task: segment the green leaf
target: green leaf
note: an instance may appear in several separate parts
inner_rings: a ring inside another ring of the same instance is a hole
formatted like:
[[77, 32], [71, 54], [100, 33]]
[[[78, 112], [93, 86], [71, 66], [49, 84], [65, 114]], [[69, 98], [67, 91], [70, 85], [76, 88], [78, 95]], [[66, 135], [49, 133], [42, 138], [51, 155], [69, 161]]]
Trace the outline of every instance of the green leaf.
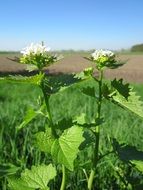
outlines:
[[21, 179], [19, 179], [15, 177], [9, 177], [8, 180], [8, 187], [12, 190], [35, 190], [35, 188], [28, 187], [28, 184], [24, 181]]
[[53, 168], [52, 164], [47, 165], [49, 166], [44, 165], [38, 166], [39, 167], [34, 166], [33, 165], [31, 170], [26, 169], [25, 172], [22, 173], [21, 176], [22, 179], [27, 182], [29, 187], [35, 188], [39, 188], [43, 189], [47, 187], [47, 185], [51, 179], [53, 179], [56, 175], [56, 171], [54, 167]]
[[0, 164], [0, 178], [4, 176], [12, 175], [16, 173], [20, 168], [12, 164]]
[[111, 81], [111, 86], [115, 88], [119, 93], [120, 94], [127, 99], [130, 95], [129, 93], [131, 89], [128, 83], [127, 84], [123, 84], [123, 79], [118, 80], [114, 79], [115, 80]]
[[123, 61], [125, 62], [121, 61], [116, 61], [110, 62], [106, 64], [106, 67], [112, 69], [116, 69], [122, 66], [127, 63], [127, 60]]
[[90, 77], [92, 77], [94, 73], [94, 68], [92, 67], [87, 67], [89, 68], [85, 68], [83, 72], [84, 72], [85, 76]]
[[[75, 122], [71, 119], [66, 120], [65, 117], [64, 119], [59, 121], [58, 123], [54, 125], [55, 128], [60, 129], [60, 131], [62, 131], [68, 128], [72, 127]], [[61, 130], [61, 129], [62, 129], [63, 130]]]
[[139, 171], [143, 173], [143, 159], [142, 161], [140, 160], [134, 160], [130, 162], [133, 164], [134, 164], [135, 168], [139, 170]]
[[55, 139], [52, 137], [51, 129], [49, 128], [47, 128], [45, 132], [39, 132], [35, 135], [36, 137], [37, 142], [36, 144], [39, 148], [40, 150], [44, 152], [51, 153], [51, 147]]
[[74, 165], [75, 164], [73, 164], [79, 150], [78, 148], [84, 139], [82, 135], [83, 135], [83, 129], [77, 126], [74, 126], [70, 128], [65, 130], [63, 134], [58, 138], [60, 139], [55, 140], [52, 146], [51, 153], [53, 158], [57, 163], [65, 165], [65, 167], [72, 171], [73, 171]]
[[8, 179], [10, 189], [17, 190], [19, 189], [24, 190], [31, 190], [35, 189], [48, 190], [49, 188], [48, 189], [47, 185], [51, 179], [52, 180], [56, 175], [56, 171], [52, 164], [47, 165], [49, 166], [45, 165], [41, 165], [36, 167], [37, 166], [32, 166], [32, 169], [30, 170], [27, 169], [23, 172], [22, 173], [20, 178], [19, 178], [16, 183], [16, 179], [12, 178]]
[[140, 99], [140, 96], [137, 95], [136, 92], [133, 91], [133, 88], [130, 87], [129, 84], [123, 84], [123, 80], [121, 78], [118, 82], [116, 79], [111, 82], [112, 89], [113, 87], [114, 89], [114, 91], [110, 92], [111, 93], [107, 95], [107, 99], [109, 98], [114, 101], [112, 101], [112, 102], [119, 105], [124, 108], [126, 108], [136, 114], [141, 117], [143, 117], [143, 103]]
[[24, 118], [22, 123], [18, 126], [17, 127], [18, 131], [19, 130], [23, 128], [30, 122], [39, 114], [35, 112], [35, 109], [34, 111], [31, 107], [28, 111], [27, 109], [27, 112]]
[[33, 76], [27, 77], [19, 75], [12, 76], [2, 77], [1, 76], [0, 81], [12, 82], [13, 84], [13, 82], [16, 83], [28, 83], [36, 85], [40, 86], [38, 85], [40, 85], [42, 80], [44, 76], [44, 74], [38, 74]]
[[87, 95], [95, 98], [95, 88], [93, 87], [86, 87], [88, 88], [84, 88], [83, 87], [82, 92]]
[[128, 99], [127, 99], [120, 94], [121, 93], [116, 93], [116, 95], [112, 96], [113, 100], [121, 106], [128, 109], [129, 110], [141, 117], [143, 117], [143, 103], [140, 99], [140, 96], [136, 95], [136, 93], [131, 90], [130, 90]]
[[106, 99], [110, 99], [109, 98], [111, 91], [108, 84], [104, 83], [103, 83], [102, 87], [102, 91], [103, 97], [105, 97]]
[[44, 115], [43, 114], [42, 112], [45, 106], [44, 104], [43, 104], [38, 111], [36, 111], [32, 108], [30, 108], [28, 109], [26, 114], [24, 118], [22, 123], [18, 126], [17, 127], [18, 131], [19, 130], [27, 126], [28, 122], [29, 123], [36, 117], [40, 114]]
[[87, 79], [92, 77], [94, 70], [92, 67], [88, 67], [90, 68], [85, 68], [84, 71], [83, 71], [74, 75], [76, 76], [74, 78], [80, 79], [84, 80], [82, 79]]
[[37, 70], [37, 66], [33, 65], [28, 65], [27, 63], [26, 67], [27, 65], [26, 70], [30, 72], [31, 72], [35, 70]]
[[143, 151], [140, 151], [136, 149], [136, 147], [124, 144], [122, 144], [120, 145], [115, 138], [114, 140], [113, 138], [113, 145], [114, 149], [117, 153], [119, 158], [126, 163], [130, 163], [134, 165], [135, 165], [135, 166], [139, 171], [143, 172]]
[[82, 79], [82, 80], [87, 78], [89, 77], [84, 75], [86, 74], [82, 71], [82, 72], [75, 74], [74, 78], [77, 79]]
[[129, 145], [123, 144], [120, 145], [115, 138], [113, 141], [114, 145], [113, 145], [115, 150], [116, 150], [121, 160], [125, 161], [129, 162], [127, 161], [134, 160], [143, 160], [143, 152], [141, 151], [139, 151], [136, 149], [137, 148]]
[[[62, 89], [60, 88], [65, 88], [70, 85], [75, 83], [79, 80], [75, 78], [75, 75], [71, 74], [57, 74], [59, 75], [49, 76], [46, 78], [48, 85], [52, 87], [52, 92], [54, 93], [59, 91], [60, 90]], [[44, 82], [45, 84], [45, 80], [44, 78]]]
[[103, 122], [104, 124], [104, 118], [99, 118], [101, 119], [97, 118], [95, 120], [95, 118], [89, 123], [86, 122], [86, 116], [84, 113], [74, 119], [73, 122], [80, 126], [87, 128], [89, 128], [101, 125]]
[[81, 150], [86, 149], [84, 148], [88, 147], [93, 143], [95, 143], [95, 136], [91, 130], [87, 129], [85, 129], [84, 132], [83, 136], [85, 140], [82, 142], [79, 148]]
[[86, 124], [86, 117], [85, 113], [80, 114], [82, 115], [76, 117], [73, 121], [73, 122], [79, 124], [77, 125], [82, 125]]

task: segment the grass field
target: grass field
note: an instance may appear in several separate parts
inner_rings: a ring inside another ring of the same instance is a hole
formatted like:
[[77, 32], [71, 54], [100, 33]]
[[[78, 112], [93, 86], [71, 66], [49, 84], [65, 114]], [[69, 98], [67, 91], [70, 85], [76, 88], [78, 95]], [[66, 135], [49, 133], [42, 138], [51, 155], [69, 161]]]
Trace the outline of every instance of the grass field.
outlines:
[[[20, 84], [5, 83], [1, 82], [0, 85], [0, 153], [0, 163], [10, 163], [23, 168], [28, 167], [29, 169], [32, 164], [46, 163], [50, 162], [49, 158], [44, 154], [37, 150], [37, 148], [35, 147], [33, 135], [46, 123], [42, 116], [35, 119], [24, 129], [17, 133], [16, 127], [22, 122], [27, 109], [33, 105], [36, 109], [35, 105], [39, 96], [41, 92], [39, 88], [32, 85]], [[112, 149], [110, 143], [112, 138], [116, 138], [121, 144], [125, 142], [132, 146], [136, 146], [138, 149], [143, 151], [143, 121], [135, 115], [113, 105], [106, 103], [103, 107], [102, 113], [106, 120], [101, 131], [101, 150], [105, 152]], [[119, 168], [119, 173], [124, 176], [125, 179], [133, 183], [134, 189], [138, 189], [141, 184], [141, 174], [132, 171], [129, 166], [125, 168], [121, 161], [120, 163], [115, 156], [109, 155], [104, 160], [99, 166], [98, 170], [98, 174], [97, 178], [100, 179], [100, 184], [98, 180], [96, 186], [98, 186], [100, 190], [105, 189], [118, 189], [116, 190], [124, 189], [119, 174], [115, 170], [115, 168]], [[85, 177], [82, 170], [78, 166], [72, 174], [69, 174], [68, 189], [73, 190], [82, 190], [86, 189]], [[143, 100], [143, 90], [142, 85], [134, 85], [134, 87]], [[0, 178], [0, 189], [5, 190], [7, 189], [6, 182], [6, 178]], [[79, 157], [78, 161], [81, 165], [85, 164], [84, 155], [88, 154], [84, 152]], [[55, 189], [54, 190], [58, 189], [58, 184], [51, 188]], [[61, 182], [60, 181], [61, 175], [59, 174], [57, 181]], [[90, 150], [86, 150], [89, 154], [90, 154]]]
[[[6, 82], [0, 82], [0, 164], [6, 164], [10, 163], [23, 169], [27, 167], [30, 168], [32, 164], [37, 165], [41, 163], [50, 163], [51, 161], [49, 157], [45, 154], [40, 152], [35, 145], [35, 139], [33, 135], [40, 129], [41, 131], [46, 122], [42, 116], [39, 116], [27, 125], [29, 126], [17, 132], [17, 128], [21, 123], [29, 107], [33, 107], [37, 110], [38, 108], [37, 103], [42, 93], [38, 87], [30, 84], [21, 84]], [[143, 151], [143, 120], [135, 115], [136, 114], [129, 113], [121, 108], [117, 107], [113, 104], [109, 104], [106, 102], [102, 109], [102, 114], [106, 121], [101, 129], [101, 141], [100, 147], [102, 154], [112, 150], [112, 139], [115, 138], [121, 143], [126, 143], [137, 148], [139, 150]], [[104, 158], [98, 167], [98, 173], [95, 178], [97, 190], [105, 190], [107, 189], [124, 190], [124, 183], [129, 182], [128, 183], [132, 184], [133, 190], [143, 190], [143, 177], [139, 172], [135, 171], [129, 165], [125, 166], [122, 162], [118, 160], [116, 156], [111, 154]], [[118, 56], [123, 60], [128, 60], [127, 64], [116, 70], [107, 70], [105, 74], [105, 78], [123, 78], [127, 81], [131, 82], [137, 92], [143, 101], [143, 55], [139, 54], [123, 54]], [[72, 52], [64, 52], [66, 56], [58, 63], [46, 69], [47, 74], [52, 74], [53, 81], [58, 73], [62, 79], [63, 76], [70, 84], [70, 77], [67, 75], [75, 72], [79, 72], [92, 64], [82, 57], [89, 55], [89, 52], [82, 52], [78, 53]], [[82, 167], [85, 166], [88, 171], [89, 166], [85, 159], [85, 155], [90, 157], [91, 151], [89, 147], [79, 155], [77, 160], [75, 163], [75, 168], [74, 172], [66, 174], [68, 175], [67, 190], [86, 190], [86, 179]], [[0, 75], [17, 74], [27, 74], [25, 65], [22, 65], [11, 60], [16, 56], [20, 55], [12, 52], [10, 53], [1, 52], [0, 55]], [[0, 177], [0, 189], [5, 190], [7, 189], [7, 181], [5, 177]], [[61, 181], [61, 172], [56, 179], [56, 183], [50, 188], [53, 190], [59, 190], [59, 185]], [[124, 182], [123, 182], [122, 178], [124, 178]]]

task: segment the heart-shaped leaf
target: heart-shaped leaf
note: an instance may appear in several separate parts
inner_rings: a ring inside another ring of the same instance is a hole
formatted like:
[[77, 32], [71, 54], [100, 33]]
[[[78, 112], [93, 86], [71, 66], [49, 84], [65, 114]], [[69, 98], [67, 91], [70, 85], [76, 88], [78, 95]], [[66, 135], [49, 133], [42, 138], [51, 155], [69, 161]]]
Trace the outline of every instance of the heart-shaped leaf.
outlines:
[[37, 189], [44, 190], [49, 190], [49, 187], [48, 189], [47, 185], [51, 179], [52, 180], [56, 175], [56, 171], [52, 164], [47, 165], [49, 166], [45, 165], [41, 165], [36, 167], [37, 166], [32, 166], [32, 168], [31, 170], [27, 169], [23, 172], [22, 173], [20, 178], [19, 179], [13, 178], [9, 178], [8, 180], [10, 189], [17, 190], [33, 190]]
[[83, 129], [80, 127], [76, 126], [72, 126], [71, 128], [65, 130], [63, 134], [58, 138], [60, 139], [55, 140], [52, 146], [51, 153], [54, 160], [58, 163], [65, 165], [68, 169], [72, 171], [74, 167], [73, 163], [76, 157], [77, 157], [77, 153], [79, 152], [79, 148], [78, 148], [84, 139], [82, 135], [83, 135]]

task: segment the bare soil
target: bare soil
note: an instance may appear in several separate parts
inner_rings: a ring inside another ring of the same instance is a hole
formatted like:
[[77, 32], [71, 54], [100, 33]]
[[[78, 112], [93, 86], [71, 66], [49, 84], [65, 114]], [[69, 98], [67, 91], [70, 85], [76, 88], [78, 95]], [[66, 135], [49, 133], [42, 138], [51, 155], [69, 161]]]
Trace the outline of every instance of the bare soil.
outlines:
[[[123, 55], [119, 56], [119, 59], [123, 61], [127, 61], [127, 63], [121, 67], [117, 69], [108, 69], [105, 73], [105, 77], [108, 79], [118, 78], [123, 78], [125, 81], [130, 82], [143, 83], [143, 55]], [[80, 55], [72, 55], [66, 57], [55, 64], [50, 66], [46, 69], [47, 73], [53, 74], [64, 73], [74, 73], [79, 72], [86, 68], [91, 66], [91, 63]], [[11, 60], [12, 59], [14, 59], [14, 56], [10, 55], [11, 56], [1, 55], [0, 58], [0, 75], [15, 74], [25, 74], [27, 73], [26, 69], [26, 65], [22, 64], [20, 64]]]

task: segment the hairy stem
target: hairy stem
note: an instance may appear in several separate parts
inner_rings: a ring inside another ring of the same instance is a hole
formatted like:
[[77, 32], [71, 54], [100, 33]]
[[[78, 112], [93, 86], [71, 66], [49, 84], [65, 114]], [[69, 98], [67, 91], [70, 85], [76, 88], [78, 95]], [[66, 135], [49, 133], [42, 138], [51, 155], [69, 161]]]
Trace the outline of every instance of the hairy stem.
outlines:
[[66, 170], [64, 165], [62, 165], [62, 181], [61, 185], [60, 190], [64, 190], [65, 189], [66, 181], [66, 171], [64, 170]]
[[[92, 167], [88, 182], [88, 190], [91, 190], [93, 185], [94, 175], [95, 177], [95, 171], [98, 163], [99, 157], [99, 148], [100, 132], [100, 126], [96, 126], [95, 129], [94, 133], [95, 135], [95, 144], [93, 150], [93, 156]], [[104, 71], [100, 70], [100, 74], [98, 83], [99, 89], [99, 93], [98, 106], [97, 115], [97, 119], [100, 119], [101, 115], [101, 111], [102, 99], [102, 86], [103, 72]]]

